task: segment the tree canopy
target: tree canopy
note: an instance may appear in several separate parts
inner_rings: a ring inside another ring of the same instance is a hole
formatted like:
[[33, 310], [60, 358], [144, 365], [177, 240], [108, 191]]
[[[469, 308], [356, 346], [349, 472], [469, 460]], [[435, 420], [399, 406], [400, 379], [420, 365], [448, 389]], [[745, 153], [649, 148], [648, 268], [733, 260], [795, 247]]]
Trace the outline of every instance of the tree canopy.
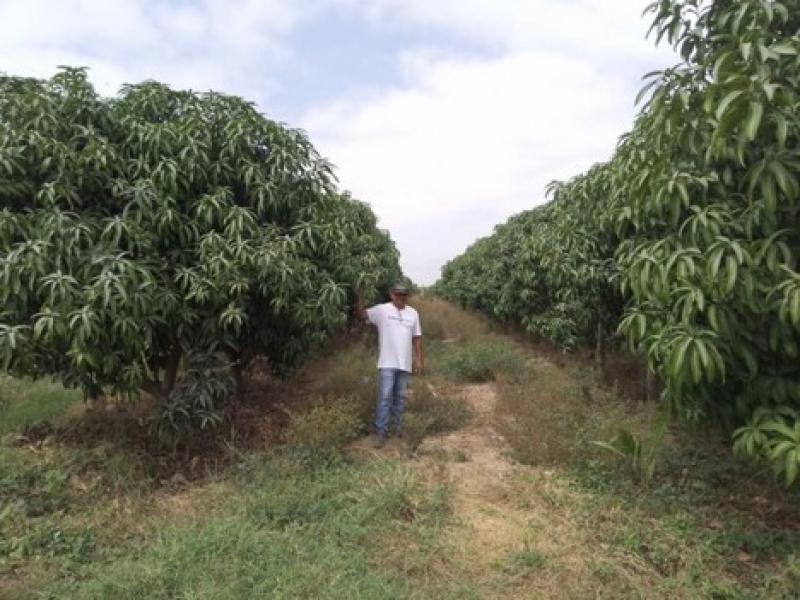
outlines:
[[[720, 424], [735, 429], [735, 450], [767, 459], [788, 484], [800, 474], [800, 274], [797, 270], [800, 240], [800, 4], [797, 0], [661, 0], [649, 5], [654, 36], [671, 44], [682, 58], [675, 67], [645, 75], [647, 82], [639, 97], [643, 105], [631, 132], [623, 136], [612, 159], [565, 184], [557, 184], [551, 203], [498, 229], [494, 236], [473, 247], [444, 270], [440, 288], [452, 297], [465, 301], [460, 281], [469, 262], [483, 258], [478, 248], [503, 248], [507, 258], [491, 257], [528, 270], [544, 291], [536, 293], [506, 277], [489, 294], [508, 285], [522, 302], [511, 314], [518, 321], [561, 342], [569, 341], [591, 323], [601, 326], [616, 315], [633, 348], [641, 352], [664, 383], [664, 399], [673, 412], [690, 421]], [[607, 284], [614, 284], [628, 308], [619, 313]], [[527, 232], [516, 223], [530, 220]], [[483, 284], [493, 286], [496, 280], [487, 277]], [[513, 227], [517, 236], [505, 235]]]
[[[117, 98], [102, 98], [94, 90], [84, 69], [64, 68], [47, 81], [0, 76], [0, 359], [5, 370], [21, 375], [51, 375], [94, 396], [105, 390], [133, 394], [146, 389], [191, 421], [198, 415], [210, 418], [213, 401], [230, 390], [226, 378], [229, 364], [244, 369], [256, 355], [266, 356], [275, 370], [287, 369], [344, 322], [350, 289], [356, 285], [372, 295], [401, 275], [397, 251], [368, 206], [337, 190], [330, 165], [318, 155], [304, 133], [265, 118], [251, 103], [230, 95], [173, 90], [157, 81], [124, 86]], [[206, 393], [192, 389], [193, 400], [178, 401], [179, 375], [206, 373]]]

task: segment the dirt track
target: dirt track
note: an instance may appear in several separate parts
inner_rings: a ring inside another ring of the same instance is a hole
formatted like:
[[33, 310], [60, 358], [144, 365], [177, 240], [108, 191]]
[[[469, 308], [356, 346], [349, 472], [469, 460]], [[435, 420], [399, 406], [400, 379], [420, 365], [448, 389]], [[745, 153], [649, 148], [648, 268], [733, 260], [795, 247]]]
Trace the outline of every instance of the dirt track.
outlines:
[[[406, 460], [410, 468], [431, 485], [445, 484], [449, 490], [456, 523], [450, 538], [454, 555], [485, 589], [497, 588], [490, 598], [550, 598], [583, 597], [580, 592], [573, 596], [575, 580], [587, 575], [587, 551], [591, 545], [590, 536], [578, 525], [570, 507], [569, 497], [573, 492], [556, 481], [546, 469], [518, 464], [511, 457], [510, 448], [495, 429], [497, 396], [494, 383], [449, 386], [446, 393], [462, 397], [474, 413], [468, 424], [459, 430], [426, 438], [413, 456], [409, 456], [404, 444], [394, 438], [381, 450], [374, 450], [370, 437], [353, 444], [352, 450], [361, 457], [373, 460], [390, 457]], [[549, 566], [532, 577], [510, 577], [503, 569], [514, 562], [515, 556], [524, 560], [539, 556]]]

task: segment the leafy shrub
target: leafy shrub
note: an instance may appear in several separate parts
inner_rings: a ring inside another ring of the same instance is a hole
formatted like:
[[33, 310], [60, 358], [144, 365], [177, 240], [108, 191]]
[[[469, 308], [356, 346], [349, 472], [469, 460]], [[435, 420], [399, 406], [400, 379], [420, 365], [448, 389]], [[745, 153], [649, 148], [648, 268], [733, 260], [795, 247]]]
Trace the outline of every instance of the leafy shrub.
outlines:
[[509, 340], [500, 337], [484, 336], [447, 349], [446, 354], [442, 359], [440, 368], [444, 374], [455, 381], [464, 382], [482, 382], [493, 381], [501, 377], [509, 379], [517, 379], [529, 376], [531, 369], [518, 346]]
[[788, 407], [773, 409], [760, 409], [755, 412], [749, 424], [736, 430], [734, 434], [734, 451], [740, 455], [765, 459], [771, 463], [776, 476], [782, 477], [788, 487], [794, 482], [800, 472], [800, 413]]
[[206, 429], [218, 425], [223, 418], [221, 409], [224, 403], [233, 393], [235, 384], [227, 365], [221, 356], [211, 353], [194, 352], [187, 356], [187, 367], [180, 377], [166, 400], [160, 403], [153, 421], [153, 426], [160, 439], [176, 441], [192, 432], [195, 428]]

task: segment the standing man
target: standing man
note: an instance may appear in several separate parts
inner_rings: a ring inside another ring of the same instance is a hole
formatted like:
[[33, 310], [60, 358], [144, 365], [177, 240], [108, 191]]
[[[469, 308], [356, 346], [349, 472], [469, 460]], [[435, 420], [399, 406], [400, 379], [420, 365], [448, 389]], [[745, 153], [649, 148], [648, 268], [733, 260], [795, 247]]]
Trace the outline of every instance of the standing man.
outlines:
[[385, 444], [389, 431], [390, 421], [394, 421], [394, 427], [398, 437], [402, 437], [402, 420], [405, 407], [409, 377], [412, 372], [421, 374], [424, 370], [424, 359], [422, 345], [422, 332], [418, 313], [414, 308], [407, 306], [408, 288], [398, 283], [392, 287], [390, 294], [391, 302], [379, 304], [365, 310], [362, 297], [358, 294], [356, 309], [357, 317], [377, 327], [379, 338], [378, 379], [378, 396], [376, 410], [375, 428], [377, 436], [375, 447], [382, 448]]

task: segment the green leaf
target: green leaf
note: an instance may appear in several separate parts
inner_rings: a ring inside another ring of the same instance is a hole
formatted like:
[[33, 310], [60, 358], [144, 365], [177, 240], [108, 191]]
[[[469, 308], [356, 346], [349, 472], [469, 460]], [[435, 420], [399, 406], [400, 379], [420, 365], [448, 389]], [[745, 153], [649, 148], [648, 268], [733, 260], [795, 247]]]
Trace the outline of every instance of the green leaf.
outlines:
[[755, 139], [763, 116], [764, 108], [763, 104], [759, 102], [751, 102], [745, 128], [746, 137], [751, 141]]
[[735, 90], [728, 93], [722, 100], [717, 107], [716, 112], [716, 116], [717, 120], [721, 120], [727, 110], [732, 103], [745, 92], [742, 90]]

